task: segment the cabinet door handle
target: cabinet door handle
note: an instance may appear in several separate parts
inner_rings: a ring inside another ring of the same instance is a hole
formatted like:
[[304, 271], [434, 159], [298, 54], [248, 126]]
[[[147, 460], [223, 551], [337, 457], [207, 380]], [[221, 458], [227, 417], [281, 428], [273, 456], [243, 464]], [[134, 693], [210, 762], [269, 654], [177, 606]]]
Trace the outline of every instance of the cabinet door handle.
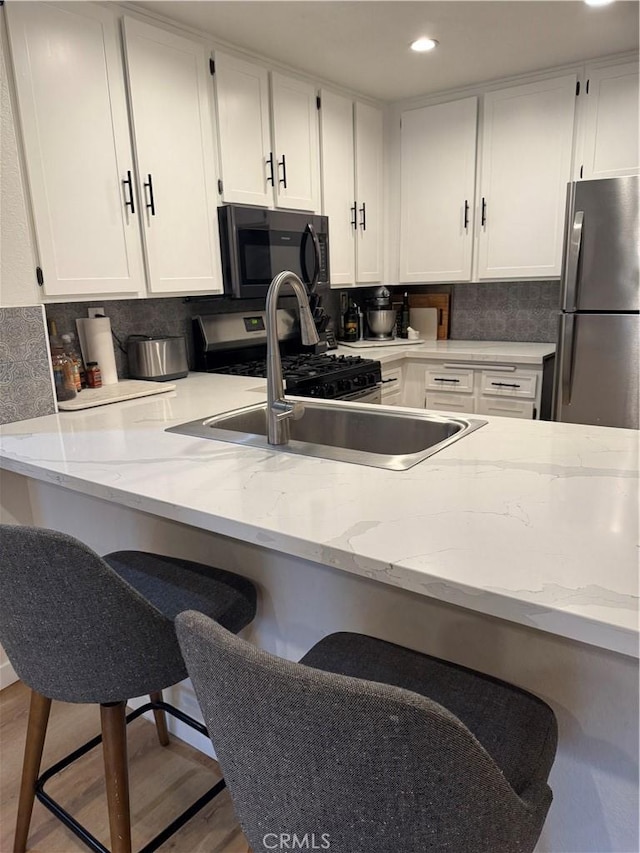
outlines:
[[381, 379], [381, 383], [384, 384], [390, 383], [398, 381], [398, 379], [396, 378], [392, 378], [384, 379], [385, 378]]
[[366, 205], [363, 201], [362, 207], [360, 208], [360, 212], [362, 216], [360, 224], [364, 232], [365, 230], [366, 232]]
[[[122, 181], [125, 192], [125, 209], [130, 209], [131, 214], [135, 214], [134, 193], [132, 181], [132, 175], [130, 169], [127, 172], [127, 178]], [[127, 197], [127, 187], [128, 189], [128, 200]]]
[[357, 231], [357, 202], [358, 201], [354, 200], [354, 205], [350, 208], [351, 216], [352, 214], [351, 223], [352, 227]]
[[154, 194], [151, 174], [148, 174], [148, 180], [142, 184], [146, 191], [148, 188], [148, 201], [146, 205], [146, 209], [149, 210], [152, 216], [156, 215], [155, 207]]
[[446, 378], [438, 377], [434, 377], [433, 381], [448, 383], [459, 383], [461, 379]]
[[278, 167], [282, 167], [283, 177], [279, 179], [279, 183], [283, 183], [283, 188], [286, 189], [287, 187], [286, 163], [286, 157], [284, 153], [282, 156], [282, 161], [278, 163]]
[[273, 154], [271, 151], [269, 156], [266, 160], [266, 165], [269, 166], [269, 170], [270, 174], [267, 176], [266, 181], [272, 185], [270, 186], [274, 186], [274, 165]]
[[481, 226], [485, 226], [486, 224], [486, 207], [487, 209], [486, 201], [484, 197], [482, 197], [481, 208]]
[[500, 387], [515, 388], [519, 388], [522, 386], [519, 384], [513, 383], [495, 382], [491, 382], [492, 387], [493, 386]]
[[465, 199], [464, 204], [464, 230], [468, 230], [469, 224], [469, 203], [467, 199]]

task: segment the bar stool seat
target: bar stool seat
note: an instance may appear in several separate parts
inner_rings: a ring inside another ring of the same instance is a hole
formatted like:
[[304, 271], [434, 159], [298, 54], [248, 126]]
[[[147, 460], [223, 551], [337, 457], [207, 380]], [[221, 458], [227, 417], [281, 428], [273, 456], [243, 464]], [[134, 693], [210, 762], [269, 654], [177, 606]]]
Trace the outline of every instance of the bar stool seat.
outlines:
[[216, 734], [215, 746], [240, 823], [255, 853], [269, 850], [283, 834], [300, 833], [335, 853], [432, 853], [532, 853], [539, 837], [553, 796], [547, 782], [558, 742], [555, 715], [546, 703], [520, 688], [481, 673], [371, 637], [341, 632], [324, 638], [297, 663], [281, 659], [248, 644], [198, 612], [184, 612], [176, 618], [176, 630], [205, 721]]
[[[174, 617], [186, 607], [197, 607], [235, 633], [251, 622], [256, 612], [256, 590], [252, 583], [239, 575], [183, 559], [136, 551], [119, 551], [102, 558], [77, 539], [57, 532], [31, 527], [0, 525], [0, 640], [19, 678], [32, 690], [14, 849], [14, 853], [25, 851], [35, 795], [90, 848], [101, 853], [109, 851], [43, 789], [48, 779], [103, 741], [112, 853], [131, 853], [126, 736], [126, 723], [148, 710], [153, 710], [162, 746], [169, 743], [165, 717], [166, 711], [206, 736], [206, 727], [162, 700], [162, 690], [188, 677], [175, 632]], [[102, 733], [39, 776], [51, 700], [100, 704]], [[223, 779], [146, 845], [145, 853], [153, 851], [225, 787]], [[151, 701], [127, 716], [126, 700], [149, 693]]]

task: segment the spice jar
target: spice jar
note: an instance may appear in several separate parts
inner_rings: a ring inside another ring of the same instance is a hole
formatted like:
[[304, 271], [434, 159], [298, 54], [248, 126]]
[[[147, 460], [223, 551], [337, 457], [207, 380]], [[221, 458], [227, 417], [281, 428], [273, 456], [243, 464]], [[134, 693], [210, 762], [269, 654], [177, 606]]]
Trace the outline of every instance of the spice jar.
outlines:
[[89, 388], [98, 388], [102, 387], [102, 383], [101, 372], [97, 362], [88, 362], [86, 365], [86, 370], [87, 384]]
[[74, 399], [77, 395], [74, 373], [74, 366], [72, 361], [64, 352], [62, 347], [54, 346], [52, 349], [52, 365], [56, 396], [58, 401], [62, 402]]

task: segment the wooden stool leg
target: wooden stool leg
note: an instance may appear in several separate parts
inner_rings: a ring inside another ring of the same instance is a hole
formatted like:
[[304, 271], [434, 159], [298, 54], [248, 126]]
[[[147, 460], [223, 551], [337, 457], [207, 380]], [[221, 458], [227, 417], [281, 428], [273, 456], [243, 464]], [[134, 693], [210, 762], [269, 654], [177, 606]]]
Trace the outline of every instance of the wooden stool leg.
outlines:
[[[162, 746], [167, 746], [170, 744], [165, 711], [158, 709], [153, 710], [159, 742]], [[163, 699], [161, 690], [160, 691], [149, 694], [151, 702], [161, 702]]]
[[132, 848], [129, 797], [129, 785], [126, 734], [125, 702], [101, 704], [101, 719], [106, 788], [107, 795], [112, 853], [131, 853]]
[[51, 705], [51, 700], [32, 690], [23, 765], [14, 846], [14, 853], [25, 853], [35, 795], [35, 784], [38, 777]]

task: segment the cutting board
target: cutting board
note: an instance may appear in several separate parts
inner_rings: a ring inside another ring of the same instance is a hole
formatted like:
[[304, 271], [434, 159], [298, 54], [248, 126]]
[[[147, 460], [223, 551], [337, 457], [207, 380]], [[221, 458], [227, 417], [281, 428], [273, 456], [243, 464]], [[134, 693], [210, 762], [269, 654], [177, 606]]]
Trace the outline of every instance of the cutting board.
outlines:
[[409, 300], [410, 310], [414, 308], [434, 308], [438, 309], [437, 339], [442, 341], [449, 338], [450, 295], [443, 293], [424, 294], [409, 294]]
[[75, 411], [105, 405], [116, 402], [163, 393], [168, 391], [175, 390], [175, 384], [170, 383], [128, 379], [120, 380], [115, 384], [106, 385], [100, 388], [90, 388], [84, 389], [72, 400], [58, 402], [58, 408], [63, 411]]
[[437, 337], [439, 313], [438, 308], [410, 307], [410, 326], [418, 332], [421, 339], [428, 341], [435, 341]]

